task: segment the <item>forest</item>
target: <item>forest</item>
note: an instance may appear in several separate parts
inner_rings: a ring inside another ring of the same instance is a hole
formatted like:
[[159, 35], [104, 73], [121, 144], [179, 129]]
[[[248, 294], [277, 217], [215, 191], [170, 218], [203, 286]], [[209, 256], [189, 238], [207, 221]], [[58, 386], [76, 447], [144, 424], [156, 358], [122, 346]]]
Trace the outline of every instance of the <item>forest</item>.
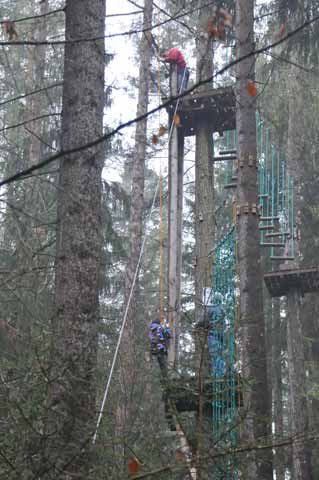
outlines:
[[319, 131], [316, 119], [319, 114], [319, 0], [0, 0], [0, 79], [0, 282], [0, 478], [6, 480], [113, 480], [125, 479], [220, 480], [315, 480], [319, 478], [319, 160]]

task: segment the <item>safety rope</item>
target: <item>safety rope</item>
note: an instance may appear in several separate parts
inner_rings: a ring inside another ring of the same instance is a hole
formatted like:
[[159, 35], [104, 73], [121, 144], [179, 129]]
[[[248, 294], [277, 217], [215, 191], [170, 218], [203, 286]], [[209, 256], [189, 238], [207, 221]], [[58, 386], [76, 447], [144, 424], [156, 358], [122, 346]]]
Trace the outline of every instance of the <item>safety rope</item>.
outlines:
[[163, 241], [163, 178], [162, 171], [160, 171], [160, 184], [159, 188], [160, 208], [160, 221], [159, 232], [160, 254], [160, 277], [159, 281], [160, 305], [160, 323], [162, 324], [164, 321], [164, 264]]
[[[112, 378], [117, 359], [122, 338], [127, 319], [128, 314], [140, 266], [144, 251], [147, 236], [146, 232], [145, 234], [142, 243], [140, 252], [129, 295], [123, 318], [118, 340], [114, 354], [112, 363], [108, 379], [106, 385], [100, 409], [92, 441], [93, 445], [96, 443], [97, 434], [100, 426]], [[155, 203], [158, 193], [160, 186], [160, 177], [159, 177], [153, 198], [150, 212], [147, 221], [150, 221], [152, 215], [155, 208]], [[174, 127], [174, 121], [172, 121], [169, 132], [168, 143], [170, 142], [172, 134]], [[174, 119], [180, 102], [180, 98], [178, 98], [176, 104], [173, 117], [172, 118]], [[186, 69], [185, 69], [180, 87], [179, 94], [181, 94]]]

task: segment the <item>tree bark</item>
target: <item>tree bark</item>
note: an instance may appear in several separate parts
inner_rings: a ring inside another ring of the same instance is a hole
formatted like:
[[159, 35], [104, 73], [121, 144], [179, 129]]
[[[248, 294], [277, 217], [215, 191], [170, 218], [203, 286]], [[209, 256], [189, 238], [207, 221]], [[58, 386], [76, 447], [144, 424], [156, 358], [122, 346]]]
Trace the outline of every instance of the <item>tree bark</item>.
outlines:
[[307, 406], [307, 401], [305, 387], [305, 370], [303, 340], [303, 334], [301, 326], [300, 311], [300, 292], [297, 290], [288, 292], [287, 299], [287, 335], [288, 357], [289, 389], [291, 400], [291, 421], [293, 441], [293, 476], [294, 480], [311, 480], [312, 478], [310, 449], [306, 437], [308, 429]]
[[[282, 345], [281, 320], [281, 314], [280, 310], [281, 306], [280, 299], [272, 299], [272, 321], [271, 344], [271, 361], [272, 395], [272, 404], [273, 414], [272, 419], [274, 427], [275, 438], [279, 441], [283, 438], [283, 414], [282, 391], [281, 349]], [[285, 455], [281, 448], [275, 449], [274, 458], [274, 465], [276, 473], [276, 480], [285, 480]]]
[[[292, 435], [296, 437], [293, 443], [293, 464], [294, 480], [312, 480], [310, 448], [305, 439], [308, 429], [305, 361], [303, 328], [301, 314], [301, 293], [297, 291], [290, 291], [287, 296], [287, 342], [288, 356], [289, 390], [291, 401], [291, 417]], [[296, 219], [293, 232], [291, 232], [291, 242], [293, 242], [295, 259], [293, 264], [285, 265], [284, 268], [298, 267], [300, 263], [300, 228], [299, 221], [300, 213], [303, 203], [301, 178], [302, 174], [301, 166], [303, 161], [304, 149], [304, 139], [300, 133], [304, 125], [304, 116], [303, 111], [304, 107], [302, 85], [300, 74], [294, 65], [290, 65], [288, 78], [289, 82], [287, 86], [289, 103], [287, 154], [288, 161], [287, 166], [288, 171], [294, 180], [294, 209], [296, 213]], [[296, 44], [292, 60], [298, 62], [300, 57]], [[297, 437], [301, 435], [303, 436], [302, 441]]]
[[[306, 369], [305, 373], [307, 377], [306, 387], [311, 388], [316, 388], [319, 383], [319, 372], [318, 368], [319, 362], [319, 344], [318, 340], [319, 336], [319, 327], [318, 323], [319, 313], [319, 300], [318, 296], [312, 295], [307, 295], [304, 299], [304, 304], [301, 309], [301, 315], [305, 320], [303, 323], [303, 331], [304, 337], [308, 339], [307, 346], [307, 354], [305, 355]], [[311, 428], [312, 431], [318, 428], [319, 424], [319, 397], [314, 393], [307, 396], [308, 410], [308, 424]], [[318, 451], [319, 447], [317, 442], [313, 442], [311, 446], [312, 474], [314, 479], [319, 476], [319, 458]], [[313, 237], [311, 239], [313, 242]]]
[[[214, 245], [214, 181], [213, 158], [213, 132], [204, 119], [197, 127], [195, 151], [195, 253], [196, 257], [195, 278], [195, 314], [197, 323], [203, 315], [202, 295], [204, 287], [212, 287], [212, 253]], [[197, 480], [207, 478], [209, 468], [205, 468], [206, 463], [204, 459], [210, 446], [211, 425], [205, 427], [204, 417], [203, 413], [205, 380], [211, 377], [207, 339], [208, 335], [208, 330], [197, 329], [195, 341], [197, 350], [196, 371], [198, 378], [199, 404], [196, 429], [197, 449]], [[206, 31], [207, 18], [211, 16], [212, 6], [205, 7], [206, 2], [201, 0], [197, 28], [198, 33], [196, 45], [197, 52], [196, 63], [196, 82], [212, 77], [213, 71], [213, 47], [211, 38]], [[198, 89], [203, 91], [212, 89], [212, 84], [205, 84]]]
[[[29, 69], [27, 81], [27, 90], [30, 91], [41, 88], [43, 84], [45, 69], [45, 63], [46, 45], [40, 45], [36, 47], [30, 46], [28, 50], [28, 57]], [[41, 120], [30, 122], [26, 128], [30, 135], [29, 150], [28, 148], [29, 165], [33, 165], [39, 161], [43, 144], [41, 141]], [[41, 108], [43, 105], [43, 98], [41, 94], [29, 96], [26, 110], [27, 114], [27, 119], [39, 117], [41, 114]], [[45, 41], [47, 37], [47, 17], [38, 19], [37, 26], [32, 32], [30, 36], [30, 40], [41, 42]], [[40, 3], [40, 15], [45, 15], [49, 10], [49, 5], [48, 0], [45, 0]]]
[[[258, 203], [256, 134], [255, 113], [256, 105], [253, 98], [248, 96], [247, 83], [249, 79], [254, 80], [254, 56], [253, 55], [238, 64], [236, 90], [236, 114], [237, 156], [239, 164], [237, 194], [238, 268], [240, 283], [240, 314], [238, 332], [241, 351], [241, 365], [244, 382], [244, 389], [243, 393], [245, 414], [243, 439], [253, 445], [270, 440], [271, 426], [271, 415], [267, 392], [267, 369], [262, 290], [262, 277], [260, 257], [258, 218], [256, 207]], [[236, 7], [237, 59], [254, 51], [254, 5], [253, 0], [236, 0]], [[247, 456], [245, 480], [268, 480], [272, 479], [272, 466], [271, 455], [269, 451], [260, 452], [256, 450]]]
[[[26, 180], [23, 185], [24, 193], [24, 212], [30, 216], [28, 223], [22, 218], [20, 236], [17, 243], [17, 251], [18, 269], [28, 271], [28, 280], [29, 288], [27, 294], [22, 297], [17, 320], [17, 327], [20, 333], [24, 338], [24, 348], [26, 352], [30, 349], [32, 338], [32, 320], [29, 315], [32, 311], [35, 318], [40, 318], [41, 306], [39, 300], [39, 294], [41, 283], [47, 274], [39, 273], [44, 271], [49, 258], [36, 256], [33, 254], [45, 240], [46, 232], [39, 224], [46, 214], [46, 204], [45, 200], [48, 187], [43, 185], [37, 177]], [[46, 48], [43, 44], [37, 47], [30, 46], [28, 50], [27, 73], [26, 83], [27, 91], [37, 90], [43, 86], [46, 63]], [[29, 123], [25, 128], [27, 133], [26, 166], [32, 166], [39, 162], [43, 148], [41, 140], [43, 128], [43, 123], [39, 120]], [[41, 93], [27, 97], [26, 103], [26, 119], [39, 117], [46, 104]], [[41, 42], [45, 41], [47, 36], [47, 17], [38, 19], [30, 35], [29, 40]], [[39, 15], [45, 15], [49, 9], [48, 0], [44, 0], [40, 5]], [[39, 271], [33, 274], [33, 270], [39, 266]]]
[[[96, 383], [95, 378], [99, 308], [98, 280], [101, 254], [101, 175], [103, 164], [104, 148], [102, 144], [79, 152], [64, 156], [60, 164], [56, 259], [55, 300], [56, 313], [53, 320], [52, 357], [49, 398], [47, 449], [47, 467], [54, 477], [63, 480], [72, 478], [85, 479], [91, 467], [89, 447], [95, 422]], [[103, 37], [105, 32], [105, 0], [66, 0], [66, 39], [64, 69], [62, 132], [62, 147], [63, 151], [78, 147], [101, 136], [103, 131], [105, 53], [103, 40], [93, 41], [73, 41], [93, 37]]]

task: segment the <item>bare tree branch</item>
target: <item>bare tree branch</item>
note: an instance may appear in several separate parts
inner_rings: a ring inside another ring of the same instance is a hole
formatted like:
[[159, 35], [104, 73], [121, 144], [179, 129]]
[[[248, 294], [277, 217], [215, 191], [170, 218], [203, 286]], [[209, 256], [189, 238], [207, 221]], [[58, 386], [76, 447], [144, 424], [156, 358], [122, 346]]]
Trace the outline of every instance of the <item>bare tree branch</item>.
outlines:
[[22, 46], [26, 45], [33, 46], [44, 45], [53, 46], [69, 44], [73, 43], [73, 44], [85, 42], [94, 42], [100, 40], [122, 36], [129, 36], [134, 34], [143, 33], [147, 32], [174, 21], [193, 13], [203, 8], [214, 4], [214, 1], [211, 1], [203, 6], [194, 8], [182, 13], [175, 16], [162, 21], [155, 24], [149, 28], [145, 28], [130, 30], [129, 31], [100, 36], [88, 38], [79, 38], [71, 40], [49, 41], [16, 41], [0, 42], [0, 46]]
[[0, 102], [0, 107], [1, 107], [9, 103], [20, 100], [32, 95], [39, 93], [44, 92], [50, 89], [58, 87], [63, 85], [63, 82], [58, 82], [42, 88], [29, 92], [25, 93], [15, 97], [13, 97], [4, 101]]
[[1, 129], [0, 128], [0, 133], [8, 130], [20, 127], [32, 122], [46, 118], [54, 116], [61, 116], [61, 113], [49, 113], [51, 114], [46, 114], [35, 117], [24, 121], [17, 124], [8, 126]]

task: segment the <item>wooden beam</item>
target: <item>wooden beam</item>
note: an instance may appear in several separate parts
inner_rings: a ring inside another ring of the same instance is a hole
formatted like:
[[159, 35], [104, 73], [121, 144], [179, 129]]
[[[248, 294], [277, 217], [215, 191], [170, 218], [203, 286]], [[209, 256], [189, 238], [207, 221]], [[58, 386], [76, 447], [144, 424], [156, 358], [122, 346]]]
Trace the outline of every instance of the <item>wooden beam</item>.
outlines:
[[[171, 330], [172, 337], [168, 354], [168, 359], [170, 367], [175, 368], [178, 357], [179, 330], [180, 316], [180, 287], [182, 243], [182, 215], [183, 193], [183, 143], [184, 141], [182, 131], [174, 125], [169, 146], [169, 172], [168, 176], [169, 206], [168, 231], [168, 319]], [[172, 95], [176, 95], [177, 91], [177, 70], [173, 66], [171, 78], [171, 89]]]

